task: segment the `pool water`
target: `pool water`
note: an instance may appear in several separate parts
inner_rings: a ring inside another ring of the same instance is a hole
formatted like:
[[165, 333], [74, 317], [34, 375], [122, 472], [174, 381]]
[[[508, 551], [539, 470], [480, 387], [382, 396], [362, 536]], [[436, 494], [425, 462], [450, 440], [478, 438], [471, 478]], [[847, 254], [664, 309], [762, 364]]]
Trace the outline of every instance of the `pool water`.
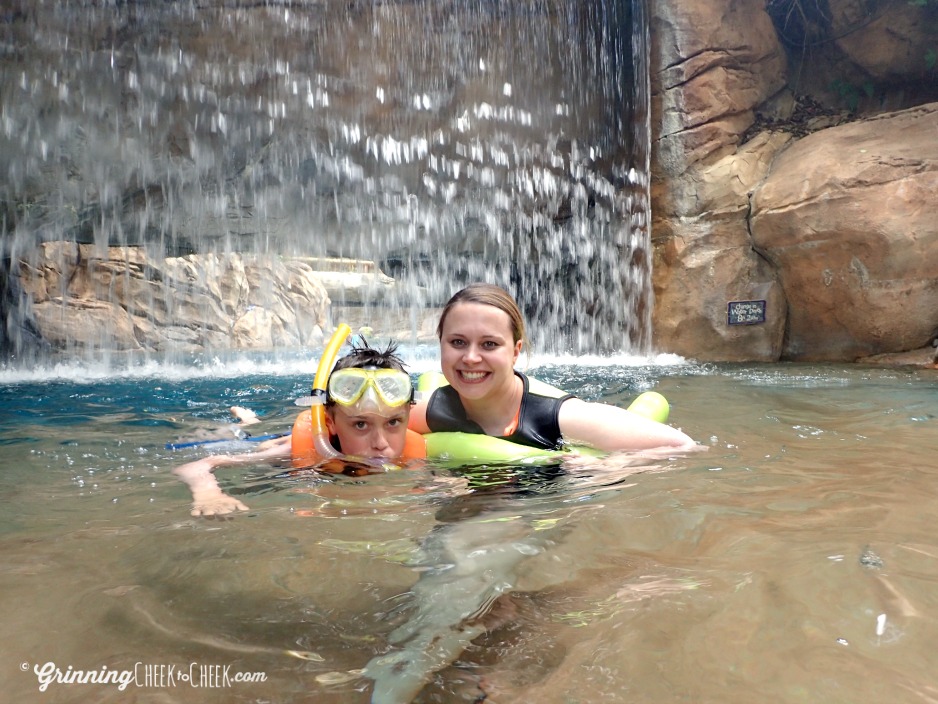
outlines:
[[[231, 404], [260, 411], [259, 433], [288, 431], [297, 410], [290, 401], [307, 393], [311, 371], [274, 364], [156, 369], [116, 374], [44, 371], [0, 374], [0, 539], [4, 556], [0, 576], [6, 606], [0, 627], [4, 659], [0, 687], [12, 702], [370, 702], [383, 658], [462, 637], [473, 640], [431, 673], [414, 701], [579, 702], [918, 702], [938, 697], [938, 536], [935, 527], [938, 468], [938, 372], [846, 366], [702, 365], [675, 360], [582, 359], [533, 361], [531, 374], [586, 398], [626, 406], [639, 392], [654, 388], [671, 400], [671, 421], [710, 449], [705, 452], [654, 460], [620, 457], [583, 467], [528, 472], [510, 468], [463, 471], [430, 466], [357, 478], [306, 473], [288, 476], [269, 464], [219, 469], [221, 486], [251, 509], [225, 521], [190, 517], [188, 489], [170, 472], [174, 466], [237, 443], [166, 449], [167, 442], [224, 434]], [[375, 701], [410, 700], [390, 664]], [[476, 601], [479, 613], [459, 624], [459, 608]]]

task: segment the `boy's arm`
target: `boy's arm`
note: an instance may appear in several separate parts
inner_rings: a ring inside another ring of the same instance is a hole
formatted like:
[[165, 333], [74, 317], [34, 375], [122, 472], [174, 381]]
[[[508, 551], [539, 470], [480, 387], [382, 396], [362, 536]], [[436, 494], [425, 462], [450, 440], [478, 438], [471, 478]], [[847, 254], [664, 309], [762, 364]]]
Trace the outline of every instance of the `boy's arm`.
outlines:
[[279, 459], [289, 457], [291, 449], [289, 437], [279, 439], [261, 451], [236, 455], [217, 455], [206, 457], [177, 467], [172, 471], [189, 486], [193, 499], [191, 516], [213, 516], [248, 510], [247, 506], [239, 500], [224, 493], [221, 489], [214, 474], [216, 467], [243, 464], [253, 464], [266, 459]]
[[215, 467], [227, 464], [234, 464], [238, 462], [225, 462], [234, 458], [224, 456], [210, 456], [176, 467], [173, 471], [178, 477], [188, 485], [192, 494], [192, 516], [211, 516], [227, 514], [237, 510], [248, 510], [247, 506], [237, 499], [226, 494], [222, 491], [213, 473]]

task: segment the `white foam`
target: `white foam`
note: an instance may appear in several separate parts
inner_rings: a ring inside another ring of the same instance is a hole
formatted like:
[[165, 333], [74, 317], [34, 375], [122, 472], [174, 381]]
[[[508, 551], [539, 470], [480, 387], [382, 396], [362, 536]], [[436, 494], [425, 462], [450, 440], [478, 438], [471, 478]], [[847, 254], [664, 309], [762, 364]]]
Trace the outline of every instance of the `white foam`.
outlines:
[[[151, 360], [117, 366], [112, 363], [79, 361], [50, 362], [24, 369], [12, 365], [0, 367], [0, 384], [8, 385], [60, 381], [75, 383], [95, 383], [103, 380], [149, 378], [172, 380], [184, 380], [194, 378], [226, 378], [257, 375], [292, 377], [315, 375], [321, 351], [317, 350], [306, 354], [298, 352], [275, 354], [263, 357], [247, 354], [223, 358], [219, 357], [187, 363]], [[626, 367], [672, 367], [691, 364], [681, 356], [670, 354], [658, 354], [649, 356], [621, 354], [607, 356], [595, 355], [533, 355], [529, 358], [522, 354], [517, 366], [521, 371], [552, 366], [591, 368]], [[440, 369], [439, 356], [435, 345], [402, 346], [399, 351], [409, 371], [416, 374]]]

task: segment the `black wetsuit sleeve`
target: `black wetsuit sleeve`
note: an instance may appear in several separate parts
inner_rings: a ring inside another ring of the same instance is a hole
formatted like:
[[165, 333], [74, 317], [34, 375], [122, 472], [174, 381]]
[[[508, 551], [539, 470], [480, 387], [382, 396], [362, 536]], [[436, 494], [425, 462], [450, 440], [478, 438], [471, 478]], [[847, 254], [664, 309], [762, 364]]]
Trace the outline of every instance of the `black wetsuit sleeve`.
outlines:
[[463, 432], [475, 434], [484, 434], [483, 429], [476, 422], [469, 419], [456, 391], [450, 386], [444, 386], [435, 390], [431, 396], [427, 406], [426, 415], [427, 424], [432, 432]]

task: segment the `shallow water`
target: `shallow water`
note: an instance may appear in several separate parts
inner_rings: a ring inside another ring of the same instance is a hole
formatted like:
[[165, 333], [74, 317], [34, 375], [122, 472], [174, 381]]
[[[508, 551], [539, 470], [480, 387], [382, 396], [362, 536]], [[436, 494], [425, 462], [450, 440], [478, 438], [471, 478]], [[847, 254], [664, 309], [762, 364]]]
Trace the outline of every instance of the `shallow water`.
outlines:
[[[78, 381], [5, 378], [0, 390], [1, 585], [7, 606], [0, 624], [5, 663], [0, 682], [10, 701], [368, 702], [373, 682], [359, 673], [375, 657], [394, 650], [387, 638], [421, 612], [431, 621], [446, 609], [419, 589], [431, 584], [434, 540], [462, 546], [477, 556], [505, 547], [515, 556], [486, 576], [510, 594], [495, 601], [485, 632], [455, 662], [434, 675], [417, 702], [474, 701], [483, 690], [493, 702], [921, 702], [937, 697], [938, 555], [933, 499], [938, 485], [938, 373], [834, 366], [724, 366], [585, 359], [535, 366], [533, 375], [589, 398], [624, 404], [647, 387], [663, 392], [672, 403], [672, 422], [710, 448], [703, 453], [646, 463], [643, 474], [623, 463], [483, 488], [498, 472], [472, 484], [459, 472], [426, 468], [358, 478], [307, 475], [284, 478], [269, 466], [222, 469], [222, 486], [251, 507], [230, 521], [190, 518], [188, 490], [169, 472], [175, 464], [209, 453], [210, 445], [167, 451], [165, 442], [212, 432], [227, 419], [227, 406], [245, 404], [262, 412], [261, 432], [286, 430], [295, 412], [288, 400], [307, 392], [308, 375], [268, 366], [261, 373], [165, 371]], [[48, 662], [63, 670], [135, 672], [136, 677], [123, 692], [116, 684], [51, 683], [43, 694], [34, 667]], [[416, 584], [424, 606], [407, 593]]]

